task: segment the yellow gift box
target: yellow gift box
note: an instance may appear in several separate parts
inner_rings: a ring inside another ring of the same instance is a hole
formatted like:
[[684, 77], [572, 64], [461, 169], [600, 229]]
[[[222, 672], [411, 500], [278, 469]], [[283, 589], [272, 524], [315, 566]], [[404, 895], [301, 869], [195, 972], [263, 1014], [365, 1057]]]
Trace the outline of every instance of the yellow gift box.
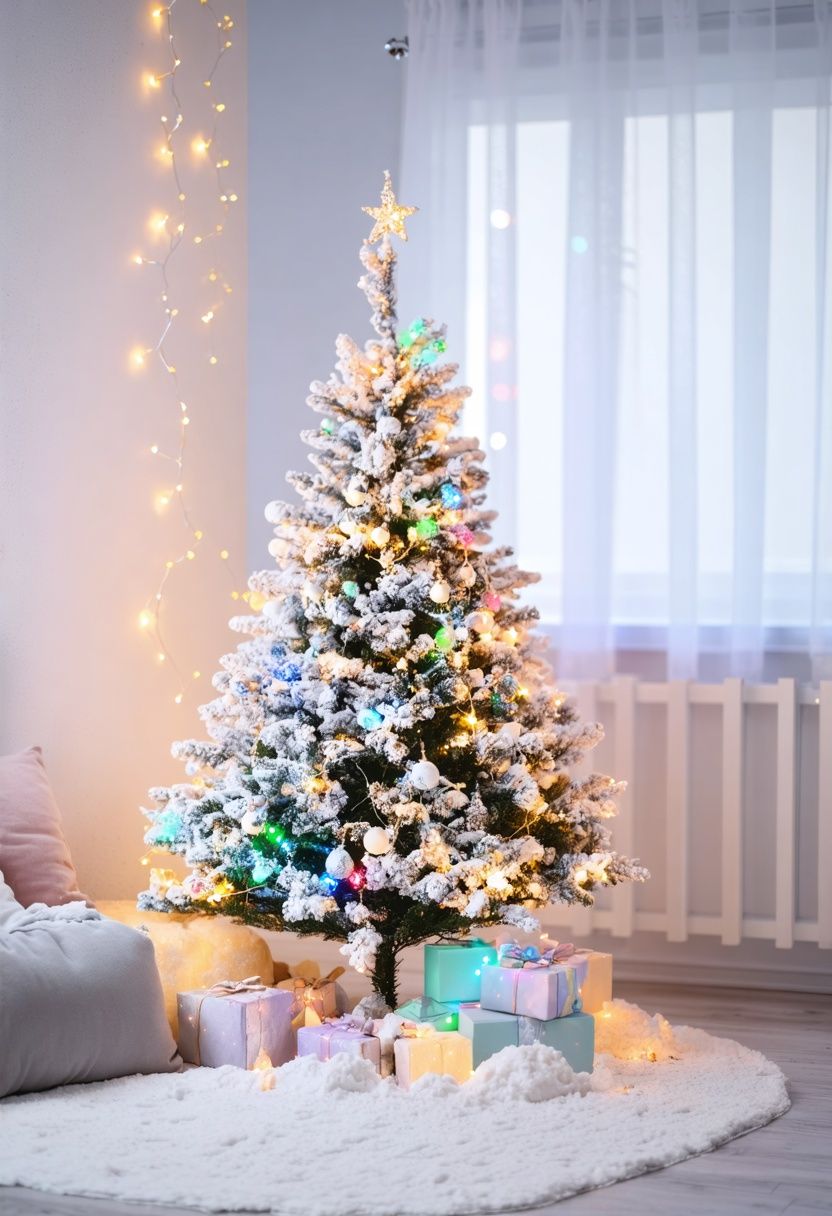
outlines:
[[398, 1084], [407, 1090], [422, 1076], [431, 1073], [449, 1075], [462, 1084], [469, 1079], [473, 1070], [473, 1053], [471, 1040], [454, 1031], [437, 1033], [432, 1026], [420, 1025], [415, 1027], [403, 1028], [402, 1036], [395, 1040], [394, 1049], [395, 1072]]

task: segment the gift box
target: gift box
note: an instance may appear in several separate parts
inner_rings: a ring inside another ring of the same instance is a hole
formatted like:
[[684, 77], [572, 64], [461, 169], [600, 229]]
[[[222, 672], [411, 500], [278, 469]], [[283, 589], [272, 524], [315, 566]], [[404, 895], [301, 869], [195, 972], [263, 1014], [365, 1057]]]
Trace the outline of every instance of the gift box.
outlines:
[[300, 1027], [297, 1032], [297, 1056], [312, 1055], [323, 1061], [327, 1061], [335, 1054], [346, 1053], [369, 1060], [377, 1071], [381, 1071], [381, 1041], [375, 1036], [367, 1034], [349, 1016], [325, 1022], [321, 1025]]
[[540, 1042], [561, 1052], [574, 1072], [592, 1072], [594, 1059], [595, 1020], [592, 1015], [581, 1012], [574, 1012], [570, 1015], [544, 1021], [529, 1017], [519, 1017], [519, 1046]]
[[[605, 1002], [612, 999], [612, 955], [581, 948], [577, 949], [570, 943], [561, 943], [550, 941], [548, 947], [542, 952], [534, 945], [524, 947], [516, 941], [508, 941], [501, 945], [498, 952], [500, 966], [515, 969], [536, 969], [556, 965], [571, 966], [575, 969], [581, 1010], [588, 1013], [598, 1012]], [[544, 943], [550, 940], [544, 937]]]
[[436, 1031], [445, 1032], [457, 1031], [458, 1025], [458, 1012], [459, 1006], [454, 1007], [440, 1002], [430, 997], [422, 996], [410, 1000], [395, 1010], [397, 1015], [411, 1022], [431, 1025]]
[[292, 1025], [294, 1000], [292, 992], [263, 986], [253, 981], [217, 983], [210, 988], [177, 994], [179, 1027], [178, 1046], [184, 1062], [210, 1067], [231, 1065], [250, 1070], [264, 1053], [276, 1068], [295, 1056], [295, 1036]]
[[498, 959], [496, 947], [480, 939], [473, 939], [468, 941], [433, 944], [424, 946], [424, 985], [426, 995], [441, 1003], [456, 1002], [475, 1002], [480, 1000], [482, 976], [488, 968], [496, 966]]
[[289, 992], [292, 996], [294, 1009], [293, 1014], [294, 1026], [296, 1030], [303, 1026], [319, 1025], [328, 1019], [335, 1019], [343, 1012], [340, 1007], [339, 988], [335, 981], [344, 973], [345, 968], [338, 966], [322, 977], [311, 968], [278, 982], [277, 989]]
[[459, 1032], [472, 1042], [472, 1065], [474, 1069], [486, 1059], [508, 1046], [517, 1046], [519, 1042], [519, 1018], [512, 1014], [483, 1009], [478, 1006], [469, 1006], [460, 1010], [459, 1019]]
[[471, 1075], [473, 1067], [472, 1045], [470, 1040], [457, 1032], [438, 1033], [428, 1026], [404, 1029], [402, 1037], [397, 1038], [394, 1045], [395, 1071], [398, 1084], [408, 1090], [423, 1074], [434, 1073], [450, 1075], [460, 1083], [467, 1081]]
[[526, 1016], [544, 1021], [565, 1016], [580, 1008], [578, 989], [578, 971], [568, 963], [553, 963], [549, 965], [521, 968], [500, 965], [484, 969], [480, 1002], [483, 1009]]
[[600, 1011], [605, 1002], [612, 1000], [612, 955], [602, 952], [579, 949], [566, 961], [575, 967], [577, 973], [578, 987], [582, 1011], [586, 1013], [596, 1013]]
[[487, 1058], [508, 1046], [521, 1046], [539, 1042], [559, 1050], [575, 1072], [591, 1072], [593, 1068], [595, 1027], [594, 1018], [590, 1015], [578, 1012], [548, 1020], [513, 1015], [475, 1007], [461, 1008], [459, 1019], [460, 1033], [471, 1041], [473, 1065], [474, 1069]]

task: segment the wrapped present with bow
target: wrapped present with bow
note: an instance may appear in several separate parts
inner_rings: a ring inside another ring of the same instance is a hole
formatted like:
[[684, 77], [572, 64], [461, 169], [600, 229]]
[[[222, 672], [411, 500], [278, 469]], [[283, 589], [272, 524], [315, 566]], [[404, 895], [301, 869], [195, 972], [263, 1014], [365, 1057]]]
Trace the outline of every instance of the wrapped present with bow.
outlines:
[[266, 1057], [276, 1068], [295, 1056], [295, 1037], [292, 1025], [294, 1000], [292, 993], [264, 985], [257, 975], [241, 981], [220, 981], [206, 989], [177, 993], [179, 1026], [178, 1045], [184, 1062], [207, 1067], [230, 1065], [245, 1069], [261, 1068]]
[[297, 1032], [297, 1056], [312, 1055], [323, 1061], [328, 1061], [337, 1053], [347, 1053], [370, 1061], [377, 1071], [381, 1072], [381, 1042], [373, 1033], [374, 1025], [372, 1021], [347, 1015], [334, 1019], [329, 1019], [318, 1025], [302, 1025]]
[[472, 1042], [456, 1031], [439, 1033], [429, 1024], [414, 1024], [403, 1022], [394, 1044], [395, 1075], [399, 1085], [408, 1090], [421, 1076], [431, 1073], [449, 1075], [462, 1084], [469, 1079], [473, 1070]]
[[459, 1032], [471, 1041], [473, 1067], [477, 1068], [482, 1062], [508, 1046], [521, 1046], [538, 1042], [559, 1050], [574, 1072], [591, 1072], [593, 1068], [595, 1023], [592, 1015], [576, 1012], [566, 1016], [545, 1020], [495, 1011], [474, 1006], [462, 1007], [459, 1013]]
[[344, 1004], [343, 992], [335, 982], [346, 971], [343, 966], [334, 967], [326, 976], [321, 976], [319, 966], [310, 960], [290, 968], [290, 976], [279, 981], [276, 986], [279, 990], [291, 992], [293, 1000], [293, 1026], [296, 1031], [305, 1026], [318, 1026], [328, 1019], [336, 1018], [343, 1012]]
[[[574, 971], [580, 1010], [586, 1013], [597, 1013], [606, 1001], [612, 1000], [612, 954], [576, 947], [571, 943], [560, 943], [543, 936], [541, 949], [534, 945], [523, 945], [513, 940], [502, 943], [499, 948], [499, 968], [526, 971], [537, 971], [570, 968]], [[567, 1006], [569, 985], [561, 985]], [[518, 1009], [506, 1011], [522, 1013], [526, 1011]], [[566, 1007], [565, 1013], [571, 1012], [571, 1007]]]
[[426, 996], [444, 1004], [459, 1004], [479, 1001], [482, 977], [487, 969], [496, 965], [498, 960], [497, 949], [483, 939], [474, 938], [469, 940], [429, 944], [424, 947], [424, 991]]
[[580, 1002], [577, 969], [568, 962], [558, 962], [553, 960], [528, 967], [499, 966], [487, 969], [483, 977], [481, 999], [482, 1008], [499, 1012], [526, 1016], [544, 1020], [567, 1016], [581, 1007]]

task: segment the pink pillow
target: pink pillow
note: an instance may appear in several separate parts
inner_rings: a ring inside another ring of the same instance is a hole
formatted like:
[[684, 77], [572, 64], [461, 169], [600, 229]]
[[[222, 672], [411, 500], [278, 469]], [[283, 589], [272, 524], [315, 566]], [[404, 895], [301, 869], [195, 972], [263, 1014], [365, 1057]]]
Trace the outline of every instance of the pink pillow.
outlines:
[[85, 898], [78, 889], [77, 875], [62, 830], [60, 813], [46, 773], [41, 748], [36, 746], [19, 753], [0, 757], [0, 867], [18, 902], [24, 906], [39, 902], [49, 905], [58, 905]]

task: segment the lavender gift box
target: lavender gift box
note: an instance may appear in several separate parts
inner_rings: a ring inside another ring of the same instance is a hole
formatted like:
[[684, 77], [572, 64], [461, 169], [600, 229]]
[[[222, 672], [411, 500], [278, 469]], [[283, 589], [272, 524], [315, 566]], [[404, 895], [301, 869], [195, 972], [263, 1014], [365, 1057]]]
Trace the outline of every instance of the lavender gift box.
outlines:
[[535, 1018], [542, 1021], [567, 1016], [580, 1008], [577, 969], [569, 963], [529, 968], [516, 968], [502, 965], [485, 969], [482, 976], [481, 1005], [483, 1009]]
[[369, 1060], [375, 1067], [377, 1071], [381, 1071], [381, 1044], [378, 1038], [365, 1033], [348, 1018], [343, 1018], [326, 1022], [320, 1025], [300, 1027], [297, 1032], [297, 1056], [312, 1055], [324, 1061], [339, 1053], [346, 1053]]
[[265, 1052], [276, 1068], [295, 1056], [295, 1036], [292, 1025], [294, 999], [292, 992], [260, 986], [245, 988], [217, 985], [210, 989], [178, 993], [179, 1050], [184, 1062], [210, 1067], [230, 1065], [245, 1069], [253, 1068], [261, 1052]]

